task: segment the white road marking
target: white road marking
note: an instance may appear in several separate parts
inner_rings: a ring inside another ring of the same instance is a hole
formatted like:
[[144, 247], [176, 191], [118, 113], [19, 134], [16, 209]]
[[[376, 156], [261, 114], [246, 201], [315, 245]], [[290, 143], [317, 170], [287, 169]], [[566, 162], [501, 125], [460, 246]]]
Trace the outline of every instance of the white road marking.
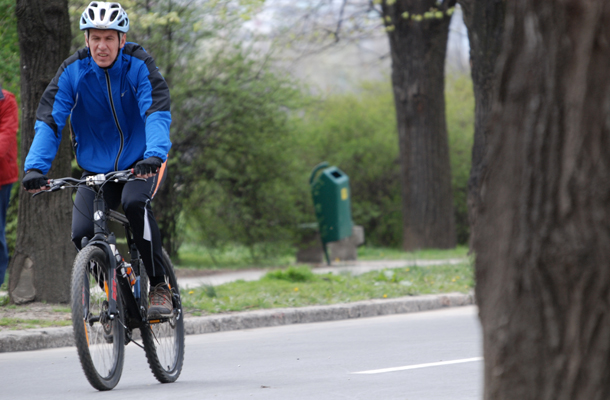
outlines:
[[483, 357], [476, 357], [472, 358], [456, 360], [422, 364], [406, 366], [365, 371], [353, 372], [353, 374], [375, 374], [391, 372], [406, 370], [417, 369], [431, 367], [463, 363], [479, 361], [483, 360]]

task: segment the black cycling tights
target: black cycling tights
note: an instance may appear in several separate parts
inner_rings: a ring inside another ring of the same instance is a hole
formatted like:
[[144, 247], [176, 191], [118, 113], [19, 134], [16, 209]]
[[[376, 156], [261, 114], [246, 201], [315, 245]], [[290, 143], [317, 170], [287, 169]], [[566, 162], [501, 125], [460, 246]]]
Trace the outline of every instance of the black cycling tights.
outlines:
[[[116, 210], [121, 204], [130, 223], [136, 245], [141, 255], [152, 288], [165, 280], [161, 235], [150, 205], [158, 186], [159, 178], [162, 182], [164, 168], [161, 173], [144, 181], [138, 180], [125, 183], [118, 183], [110, 182], [103, 187], [104, 198], [109, 208]], [[93, 208], [94, 192], [82, 184], [78, 189], [74, 202], [72, 221], [72, 240], [78, 249], [81, 250], [81, 241], [83, 237], [92, 238], [94, 234], [93, 217]], [[83, 177], [92, 174], [84, 172]], [[144, 222], [147, 215], [148, 223]], [[148, 235], [144, 230], [148, 230]]]

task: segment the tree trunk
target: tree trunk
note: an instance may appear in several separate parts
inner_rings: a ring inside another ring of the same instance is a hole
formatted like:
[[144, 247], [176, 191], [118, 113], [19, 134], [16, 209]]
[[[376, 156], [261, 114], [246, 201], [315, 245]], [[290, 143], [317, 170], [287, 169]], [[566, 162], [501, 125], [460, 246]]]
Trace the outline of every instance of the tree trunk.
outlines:
[[504, 0], [458, 0], [463, 10], [464, 20], [467, 27], [470, 46], [471, 71], [475, 100], [475, 127], [471, 170], [468, 185], [468, 213], [470, 229], [470, 244], [474, 243], [474, 237], [477, 231], [476, 218], [481, 201], [480, 194], [481, 179], [486, 168], [485, 159], [490, 129], [488, 121], [491, 110], [496, 72], [496, 63], [501, 50], [504, 27], [504, 20], [506, 4]]
[[440, 6], [436, 0], [404, 0], [394, 2], [382, 1], [382, 9], [390, 44], [392, 63], [392, 80], [398, 129], [403, 201], [403, 246], [406, 251], [424, 248], [453, 248], [456, 244], [456, 239], [451, 184], [451, 175], [445, 114], [444, 87], [444, 67], [450, 17], [446, 11], [455, 4], [455, 0], [442, 2]]
[[538, 1], [508, 1], [503, 52], [499, 60], [498, 91], [491, 118], [492, 125], [487, 171], [483, 181], [483, 207], [479, 212], [479, 231], [475, 240], [477, 293], [483, 332], [485, 367], [485, 399], [554, 399], [610, 399], [610, 119], [610, 2], [602, 0]]
[[[31, 301], [67, 302], [69, 298], [71, 267], [76, 252], [70, 238], [72, 204], [70, 191], [64, 191], [52, 194], [44, 194], [34, 198], [22, 189], [19, 200], [18, 225], [15, 253], [10, 265], [9, 292], [12, 302], [19, 303]], [[22, 106], [21, 147], [22, 164], [34, 138], [35, 115], [41, 95], [63, 61], [68, 56], [71, 35], [67, 0], [18, 0], [16, 9], [21, 60], [21, 102]], [[49, 173], [50, 177], [69, 176], [71, 172], [71, 159], [69, 135], [65, 133], [58, 154]]]

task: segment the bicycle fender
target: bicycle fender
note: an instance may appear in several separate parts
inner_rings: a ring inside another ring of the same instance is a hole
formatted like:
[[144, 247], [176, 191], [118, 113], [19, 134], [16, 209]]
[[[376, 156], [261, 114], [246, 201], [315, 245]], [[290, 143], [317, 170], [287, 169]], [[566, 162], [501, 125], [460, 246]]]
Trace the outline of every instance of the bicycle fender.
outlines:
[[108, 285], [108, 299], [109, 309], [108, 311], [111, 316], [117, 315], [117, 309], [116, 305], [117, 295], [117, 291], [116, 260], [114, 256], [113, 252], [108, 243], [103, 241], [97, 240], [88, 242], [88, 246], [94, 246], [98, 247], [104, 251], [107, 257], [108, 261], [108, 265], [107, 276], [112, 277], [111, 284]]

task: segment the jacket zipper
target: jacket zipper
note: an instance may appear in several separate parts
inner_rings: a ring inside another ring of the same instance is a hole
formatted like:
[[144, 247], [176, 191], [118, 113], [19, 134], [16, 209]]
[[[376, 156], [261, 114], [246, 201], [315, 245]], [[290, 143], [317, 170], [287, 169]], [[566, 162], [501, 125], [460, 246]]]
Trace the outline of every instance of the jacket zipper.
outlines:
[[120, 136], [120, 146], [119, 151], [115, 160], [114, 169], [116, 172], [118, 169], [118, 165], [121, 154], [123, 150], [124, 144], [124, 135], [120, 126], [113, 99], [112, 92], [109, 75], [107, 69], [105, 72], [108, 93], [109, 95], [110, 103], [115, 123], [119, 132]]

